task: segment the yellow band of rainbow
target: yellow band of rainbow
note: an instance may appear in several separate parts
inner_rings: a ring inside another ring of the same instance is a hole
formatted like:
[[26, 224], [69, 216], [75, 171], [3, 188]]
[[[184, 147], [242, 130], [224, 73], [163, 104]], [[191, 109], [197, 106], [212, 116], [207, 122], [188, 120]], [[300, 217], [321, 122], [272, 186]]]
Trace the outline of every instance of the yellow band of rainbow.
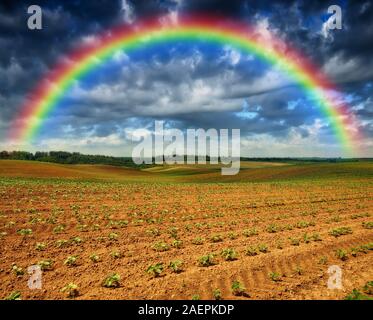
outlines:
[[278, 68], [285, 73], [308, 94], [312, 96], [315, 102], [332, 127], [335, 135], [345, 152], [349, 155], [354, 154], [354, 147], [359, 134], [352, 114], [347, 107], [329, 96], [327, 92], [336, 91], [335, 87], [326, 78], [321, 72], [295, 50], [274, 36], [264, 38], [256, 29], [239, 23], [223, 21], [219, 19], [197, 16], [193, 16], [174, 24], [165, 25], [157, 19], [142, 23], [131, 29], [127, 26], [115, 28], [104, 34], [97, 37], [94, 44], [83, 46], [66, 57], [42, 79], [37, 87], [27, 98], [9, 134], [10, 139], [22, 142], [27, 142], [34, 138], [42, 126], [44, 121], [73, 84], [77, 80], [107, 61], [120, 49], [125, 52], [158, 43], [166, 43], [176, 41], [202, 41], [231, 46], [245, 53], [253, 55]]

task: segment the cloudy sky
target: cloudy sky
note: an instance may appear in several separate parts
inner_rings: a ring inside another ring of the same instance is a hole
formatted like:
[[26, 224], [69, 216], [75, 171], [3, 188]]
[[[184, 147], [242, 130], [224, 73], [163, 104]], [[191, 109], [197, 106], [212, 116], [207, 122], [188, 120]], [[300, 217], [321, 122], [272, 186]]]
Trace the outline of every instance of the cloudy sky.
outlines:
[[[359, 129], [364, 137], [360, 142], [361, 156], [373, 156], [373, 1], [272, 1], [162, 0], [99, 0], [33, 1], [0, 1], [0, 129], [0, 149], [47, 150], [66, 150], [92, 154], [131, 155], [131, 133], [141, 127], [151, 132], [155, 120], [164, 120], [168, 128], [194, 128], [241, 128], [241, 154], [245, 156], [343, 156], [329, 123], [312, 100], [286, 75], [255, 57], [246, 55], [228, 46], [219, 46], [201, 42], [190, 44], [156, 45], [129, 53], [121, 52], [76, 83], [66, 94], [55, 111], [50, 114], [40, 133], [32, 143], [18, 144], [6, 140], [6, 134], [24, 99], [43, 76], [63, 56], [82, 44], [94, 40], [95, 36], [117, 25], [123, 24], [133, 29], [137, 22], [147, 17], [162, 16], [177, 22], [182, 15], [193, 13], [220, 14], [229, 19], [239, 20], [265, 33], [269, 32], [294, 46], [320, 68], [340, 89], [343, 99], [356, 114]], [[29, 30], [27, 26], [27, 7], [32, 4], [40, 5], [43, 11], [43, 30]], [[326, 30], [328, 6], [336, 3], [342, 7], [342, 30]]]

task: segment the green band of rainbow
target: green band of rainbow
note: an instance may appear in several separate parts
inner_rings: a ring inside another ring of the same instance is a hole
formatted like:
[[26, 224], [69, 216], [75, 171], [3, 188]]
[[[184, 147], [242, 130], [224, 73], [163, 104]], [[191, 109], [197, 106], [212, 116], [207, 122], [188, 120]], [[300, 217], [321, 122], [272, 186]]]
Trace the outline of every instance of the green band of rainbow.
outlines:
[[17, 123], [9, 136], [18, 141], [29, 141], [36, 136], [44, 121], [60, 100], [74, 83], [95, 68], [109, 59], [119, 50], [128, 51], [158, 43], [166, 43], [176, 41], [204, 41], [224, 45], [229, 45], [247, 54], [254, 55], [275, 66], [290, 76], [306, 93], [314, 98], [316, 104], [330, 123], [336, 136], [344, 150], [350, 154], [353, 149], [355, 135], [347, 129], [355, 126], [345, 106], [337, 105], [325, 92], [334, 88], [328, 80], [315, 68], [294, 50], [278, 40], [272, 39], [264, 41], [259, 34], [245, 26], [236, 24], [226, 25], [206, 19], [196, 18], [168, 27], [152, 23], [148, 24], [136, 31], [128, 31], [128, 28], [115, 30], [108, 36], [99, 37], [95, 45], [79, 49], [66, 59], [46, 76], [34, 92], [30, 95], [22, 109], [21, 115], [17, 119]]

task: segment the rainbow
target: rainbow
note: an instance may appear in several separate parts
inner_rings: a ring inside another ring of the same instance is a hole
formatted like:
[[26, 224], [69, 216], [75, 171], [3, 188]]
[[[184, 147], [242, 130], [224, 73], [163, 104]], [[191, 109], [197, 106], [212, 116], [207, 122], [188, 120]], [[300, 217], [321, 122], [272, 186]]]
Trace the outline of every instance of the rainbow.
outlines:
[[313, 65], [293, 48], [279, 39], [268, 34], [264, 37], [256, 28], [249, 27], [245, 24], [228, 21], [223, 19], [200, 16], [181, 17], [177, 23], [164, 22], [160, 19], [153, 19], [142, 22], [131, 28], [124, 26], [116, 27], [109, 31], [96, 37], [93, 43], [83, 45], [62, 59], [55, 67], [51, 69], [26, 98], [9, 132], [8, 136], [11, 141], [27, 142], [35, 138], [44, 121], [74, 83], [85, 75], [110, 59], [119, 50], [126, 52], [158, 43], [171, 43], [175, 41], [204, 41], [220, 45], [228, 45], [239, 50], [243, 53], [253, 55], [274, 66], [286, 74], [310, 96], [332, 126], [335, 135], [344, 150], [351, 155], [359, 135], [354, 118], [348, 107], [331, 96], [330, 92], [338, 92], [334, 85]]

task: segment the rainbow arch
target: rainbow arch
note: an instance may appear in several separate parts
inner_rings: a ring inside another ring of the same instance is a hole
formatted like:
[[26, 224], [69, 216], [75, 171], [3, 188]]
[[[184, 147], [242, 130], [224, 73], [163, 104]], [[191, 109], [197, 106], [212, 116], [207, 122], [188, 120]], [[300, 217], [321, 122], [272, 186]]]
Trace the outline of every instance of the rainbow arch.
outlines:
[[337, 138], [343, 149], [348, 154], [353, 154], [356, 150], [356, 142], [360, 137], [355, 120], [348, 107], [326, 93], [339, 90], [314, 66], [303, 56], [293, 48], [274, 36], [264, 37], [255, 29], [243, 24], [222, 19], [203, 16], [190, 16], [182, 18], [175, 24], [161, 22], [160, 18], [148, 20], [137, 24], [133, 29], [126, 26], [117, 27], [104, 34], [97, 36], [94, 43], [82, 46], [62, 59], [55, 67], [51, 69], [26, 98], [8, 134], [9, 140], [26, 143], [35, 137], [42, 126], [44, 121], [73, 83], [95, 68], [109, 59], [119, 50], [128, 51], [148, 45], [176, 41], [192, 41], [201, 40], [223, 45], [229, 45], [245, 53], [254, 55], [277, 67], [291, 77], [305, 92], [313, 97], [318, 107], [329, 121]]

